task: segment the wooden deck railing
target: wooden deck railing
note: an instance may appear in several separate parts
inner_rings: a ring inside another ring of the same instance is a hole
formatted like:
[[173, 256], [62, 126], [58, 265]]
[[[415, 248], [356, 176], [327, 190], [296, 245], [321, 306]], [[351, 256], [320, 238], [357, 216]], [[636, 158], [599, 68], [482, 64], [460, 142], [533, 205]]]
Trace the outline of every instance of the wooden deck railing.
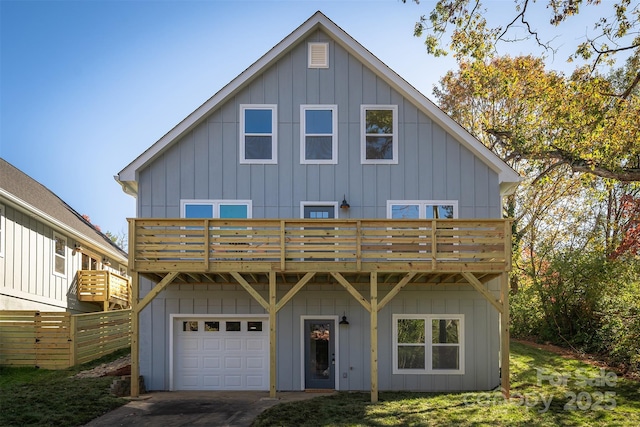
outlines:
[[458, 219], [436, 220], [318, 220], [220, 219], [130, 219], [129, 268], [142, 273], [147, 272], [189, 271], [197, 272], [232, 271], [261, 271], [265, 269], [281, 271], [402, 271], [406, 269], [429, 271], [485, 271], [489, 272], [508, 271], [511, 267], [511, 220], [464, 220]]
[[91, 302], [114, 302], [123, 307], [129, 307], [131, 302], [130, 289], [130, 279], [107, 270], [79, 270], [77, 273], [78, 297], [80, 301]]

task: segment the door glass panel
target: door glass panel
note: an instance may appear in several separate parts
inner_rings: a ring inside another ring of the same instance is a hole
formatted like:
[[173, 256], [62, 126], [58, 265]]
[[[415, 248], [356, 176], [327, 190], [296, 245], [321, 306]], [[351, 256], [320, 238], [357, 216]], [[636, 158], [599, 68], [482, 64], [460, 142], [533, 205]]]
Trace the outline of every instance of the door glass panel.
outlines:
[[330, 351], [330, 323], [318, 323], [314, 322], [309, 324], [308, 334], [309, 332], [310, 347], [308, 365], [309, 372], [312, 379], [329, 379], [331, 372], [331, 367], [332, 359]]

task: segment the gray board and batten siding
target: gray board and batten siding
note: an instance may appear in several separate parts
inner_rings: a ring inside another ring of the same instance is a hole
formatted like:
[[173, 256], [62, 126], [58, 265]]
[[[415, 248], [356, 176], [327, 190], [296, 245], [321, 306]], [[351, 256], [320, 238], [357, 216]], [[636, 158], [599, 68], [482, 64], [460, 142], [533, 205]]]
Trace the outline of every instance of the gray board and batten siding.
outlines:
[[[138, 171], [137, 213], [139, 218], [177, 218], [181, 216], [181, 200], [252, 200], [252, 218], [300, 218], [300, 201], [340, 202], [345, 196], [351, 208], [339, 212], [339, 218], [387, 218], [387, 200], [457, 200], [459, 218], [501, 218], [501, 201], [499, 175], [394, 88], [321, 30], [317, 30], [251, 79], [210, 112], [203, 120]], [[381, 390], [488, 390], [500, 384], [498, 314], [471, 285], [446, 287], [408, 286], [379, 312], [379, 386]], [[310, 283], [277, 313], [277, 390], [301, 390], [300, 316], [349, 314], [349, 328], [339, 328], [339, 375], [336, 387], [341, 390], [368, 390], [370, 386], [369, 314], [341, 286]], [[248, 314], [265, 315], [265, 310], [240, 286], [214, 284], [184, 285], [171, 284], [160, 294], [140, 314], [140, 372], [150, 390], [170, 389], [170, 323], [172, 314]], [[393, 375], [392, 370], [392, 313], [425, 314], [429, 313], [462, 314], [465, 319], [465, 375]], [[300, 164], [300, 106], [304, 104], [338, 105], [338, 164]], [[277, 164], [240, 164], [239, 141], [240, 104], [277, 104]], [[361, 105], [398, 105], [398, 164], [361, 164]], [[307, 67], [307, 42], [329, 42], [329, 68], [311, 69]], [[141, 298], [151, 290], [154, 283], [141, 277]], [[498, 291], [499, 285], [495, 281], [490, 283], [491, 291]], [[379, 291], [383, 294], [389, 290], [381, 283]], [[263, 296], [267, 289], [255, 286]], [[287, 290], [280, 286], [277, 293], [281, 295]], [[367, 296], [368, 289], [359, 288], [360, 292]]]
[[[379, 312], [378, 325], [378, 378], [380, 390], [449, 391], [474, 390], [490, 390], [499, 385], [499, 343], [498, 314], [478, 292], [467, 286], [443, 287], [422, 285], [407, 287]], [[338, 285], [309, 284], [277, 313], [277, 389], [281, 391], [301, 390], [301, 316], [348, 315], [349, 326], [337, 327], [338, 347], [338, 381], [336, 385], [337, 390], [365, 391], [370, 389], [370, 364], [369, 313]], [[175, 285], [171, 284], [140, 315], [140, 372], [145, 378], [145, 386], [150, 390], [169, 390], [170, 315], [175, 313], [200, 315], [205, 314], [218, 314], [222, 316], [247, 315], [266, 315], [265, 311], [242, 287], [226, 285]], [[449, 374], [416, 375], [392, 373], [392, 313], [429, 314], [464, 314], [464, 349], [465, 375]], [[151, 288], [151, 283], [143, 278], [141, 290], [144, 296]], [[268, 293], [266, 285], [259, 285], [254, 287], [264, 296]], [[278, 294], [282, 295], [291, 287], [278, 286]], [[391, 286], [380, 285], [380, 294], [386, 293]], [[367, 288], [357, 287], [366, 296]]]
[[[386, 200], [458, 200], [459, 218], [499, 218], [501, 201], [497, 174], [385, 82], [339, 45], [317, 31], [315, 35], [297, 46], [213, 112], [198, 126], [167, 148], [165, 152], [139, 172], [138, 217], [180, 217], [180, 199], [230, 199], [252, 200], [252, 218], [300, 218], [300, 201], [341, 201], [345, 195], [352, 208], [347, 212], [341, 211], [340, 218], [386, 218]], [[277, 104], [278, 140], [277, 164], [239, 164], [239, 104]], [[360, 129], [360, 108], [361, 104], [398, 105], [399, 164], [361, 164]], [[304, 104], [335, 104], [338, 108], [338, 164], [300, 164], [300, 107]], [[306, 66], [307, 44], [311, 41], [329, 41], [329, 69], [310, 69]]]

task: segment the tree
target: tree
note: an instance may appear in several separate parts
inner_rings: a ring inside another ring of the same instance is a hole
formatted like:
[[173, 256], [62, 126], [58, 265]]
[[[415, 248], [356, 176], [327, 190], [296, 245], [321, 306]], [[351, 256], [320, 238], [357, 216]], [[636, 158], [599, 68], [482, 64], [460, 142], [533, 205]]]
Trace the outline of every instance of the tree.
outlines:
[[[630, 6], [630, 0], [620, 0], [614, 7], [614, 19], [603, 18], [594, 25], [598, 33], [578, 46], [570, 60], [581, 58], [592, 62], [575, 68], [569, 79], [558, 73], [543, 72], [543, 61], [530, 58], [512, 66], [534, 66], [533, 72], [544, 78], [542, 82], [526, 81], [527, 86], [523, 88], [517, 68], [493, 75], [487, 74], [483, 83], [498, 85], [497, 90], [506, 91], [507, 98], [519, 95], [524, 89], [531, 102], [540, 102], [537, 111], [528, 110], [530, 114], [518, 116], [519, 122], [529, 122], [529, 130], [538, 127], [540, 132], [525, 134], [515, 124], [497, 122], [496, 126], [486, 127], [483, 131], [493, 137], [492, 146], [501, 145], [508, 157], [545, 162], [548, 167], [568, 166], [574, 172], [586, 173], [624, 182], [640, 182], [640, 102], [640, 10], [637, 4]], [[424, 36], [428, 52], [437, 56], [447, 54], [442, 41], [445, 35], [450, 34], [450, 46], [461, 65], [461, 74], [474, 67], [487, 68], [501, 59], [493, 57], [499, 42], [516, 40], [508, 38], [518, 22], [524, 26], [526, 35], [535, 39], [540, 46], [552, 50], [551, 41], [544, 41], [529, 19], [532, 3], [528, 0], [516, 0], [515, 18], [501, 26], [490, 27], [485, 17], [486, 10], [480, 0], [439, 0], [429, 15], [422, 17], [415, 27], [415, 35]], [[581, 5], [599, 5], [599, 0], [549, 0], [551, 25], [559, 26], [573, 15], [578, 15]], [[601, 74], [598, 67], [602, 65], [612, 65], [611, 59], [622, 53], [629, 54], [626, 65], [606, 75]], [[518, 102], [504, 98], [507, 103]]]
[[[592, 23], [593, 29], [591, 34], [586, 34], [568, 60], [582, 59], [590, 62], [590, 67], [593, 71], [600, 65], [610, 65], [617, 54], [625, 54], [637, 58], [640, 54], [640, 6], [630, 0], [619, 0], [615, 3], [598, 0], [548, 0], [545, 11], [533, 0], [514, 0], [511, 13], [507, 9], [505, 21], [492, 26], [487, 19], [487, 11], [481, 0], [438, 0], [428, 16], [423, 14], [415, 26], [414, 31], [415, 36], [424, 36], [427, 52], [436, 56], [447, 55], [448, 51], [443, 46], [443, 38], [450, 34], [450, 49], [460, 58], [483, 60], [493, 55], [499, 44], [532, 39], [547, 52], [555, 52], [557, 40], [547, 40], [540, 27], [544, 24], [541, 17], [547, 12], [548, 25], [560, 27], [587, 6], [604, 8], [597, 22]], [[635, 77], [632, 82], [635, 87], [640, 81], [640, 71], [636, 68]], [[501, 3], [501, 12], [504, 12], [505, 3]], [[419, 5], [421, 0], [412, 0]]]

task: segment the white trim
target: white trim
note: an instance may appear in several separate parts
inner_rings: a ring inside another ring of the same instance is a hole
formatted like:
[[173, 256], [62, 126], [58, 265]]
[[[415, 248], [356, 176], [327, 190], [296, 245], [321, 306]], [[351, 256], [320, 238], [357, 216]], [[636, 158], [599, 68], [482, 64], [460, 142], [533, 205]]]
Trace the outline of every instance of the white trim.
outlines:
[[297, 43], [319, 28], [326, 32], [328, 36], [332, 38], [336, 45], [340, 46], [356, 59], [362, 62], [373, 70], [375, 74], [410, 102], [412, 102], [437, 125], [441, 127], [498, 174], [501, 187], [501, 196], [509, 193], [513, 186], [501, 184], [517, 183], [523, 180], [518, 173], [509, 166], [433, 103], [327, 17], [322, 12], [318, 11], [279, 43], [178, 124], [160, 139], [125, 167], [115, 178], [130, 193], [137, 194], [137, 172], [157, 156], [163, 152], [165, 148], [205, 120], [209, 113], [231, 97], [256, 75], [291, 50]]
[[[52, 242], [52, 256], [51, 260], [52, 264], [52, 274], [59, 277], [67, 279], [68, 267], [67, 262], [68, 246], [69, 238], [55, 231], [53, 231]], [[64, 240], [64, 255], [60, 255], [56, 253], [56, 243], [57, 239]], [[56, 271], [56, 261], [57, 257], [63, 258], [64, 264], [64, 272], [62, 273]]]
[[5, 219], [6, 213], [6, 209], [4, 205], [0, 204], [0, 257], [4, 257], [5, 244], [6, 236], [6, 223]]
[[419, 205], [419, 219], [431, 219], [426, 217], [426, 206], [446, 206], [448, 205], [453, 207], [453, 217], [454, 219], [458, 218], [458, 200], [387, 200], [387, 218], [390, 219], [392, 218], [392, 205]]
[[[277, 154], [278, 152], [277, 147], [278, 143], [277, 132], [278, 119], [277, 108], [277, 104], [240, 104], [239, 123], [239, 145], [240, 149], [239, 160], [239, 164], [277, 164]], [[245, 110], [267, 110], [271, 111], [271, 134], [245, 134]], [[245, 136], [250, 135], [256, 136], [261, 135], [271, 137], [271, 159], [245, 159]]]
[[[398, 120], [398, 105], [376, 105], [364, 104], [360, 106], [360, 129], [361, 151], [361, 164], [398, 164], [399, 160], [399, 142], [398, 129], [399, 125]], [[393, 122], [391, 134], [380, 134], [380, 136], [391, 135], [393, 143], [392, 146], [392, 159], [368, 159], [366, 156], [366, 140], [367, 136], [366, 129], [366, 112], [369, 110], [381, 110], [392, 111], [392, 120]]]
[[314, 69], [315, 68], [329, 68], [329, 43], [325, 42], [308, 42], [308, 68]]
[[41, 218], [43, 221], [51, 225], [51, 227], [67, 234], [72, 238], [84, 244], [97, 248], [99, 252], [108, 254], [122, 262], [127, 263], [128, 259], [112, 248], [104, 246], [95, 240], [79, 232], [75, 229], [65, 224], [53, 217], [38, 209], [26, 202], [1, 188], [0, 189], [0, 196], [4, 197], [10, 202], [19, 210], [33, 217], [34, 214]]
[[[258, 319], [266, 323], [266, 330], [269, 330], [269, 315], [237, 314], [216, 314], [178, 313], [170, 313], [169, 316], [169, 360], [169, 390], [174, 392], [174, 355], [176, 350], [174, 347], [174, 328], [175, 320], [184, 319], [209, 319], [213, 318], [224, 319], [240, 319], [244, 320], [249, 319]], [[267, 364], [270, 367], [270, 352], [266, 352]]]
[[[465, 371], [465, 353], [464, 314], [392, 314], [392, 374], [408, 375], [421, 374], [428, 374], [441, 375], [445, 374], [464, 375]], [[398, 319], [417, 319], [425, 321], [425, 369], [405, 369], [401, 370], [397, 368], [398, 360], [397, 323]], [[431, 368], [432, 364], [432, 331], [431, 324], [432, 320], [458, 320], [460, 325], [459, 330], [459, 369], [455, 370], [435, 370]]]
[[[329, 105], [315, 104], [304, 104], [300, 106], [300, 164], [338, 164], [338, 159], [338, 106], [334, 104]], [[328, 110], [332, 112], [332, 134], [306, 134], [306, 116], [305, 112], [308, 110]], [[326, 136], [330, 135], [332, 139], [332, 159], [322, 159], [318, 160], [314, 159], [306, 159], [306, 136]]]
[[181, 218], [185, 218], [185, 210], [187, 205], [208, 205], [212, 206], [213, 218], [220, 218], [220, 205], [243, 205], [247, 206], [247, 218], [252, 218], [252, 200], [240, 199], [180, 199], [180, 212]]
[[300, 218], [305, 220], [304, 213], [304, 206], [334, 206], [334, 219], [338, 219], [338, 202], [332, 201], [300, 201]]
[[339, 342], [339, 325], [338, 321], [339, 317], [338, 315], [300, 315], [300, 357], [301, 377], [300, 390], [305, 391], [305, 344], [306, 337], [304, 325], [305, 320], [334, 320], [334, 336], [335, 334], [334, 343], [335, 343], [334, 350], [335, 354], [334, 377], [334, 382], [335, 390], [339, 390], [339, 371], [340, 373], [339, 365], [340, 361]]

